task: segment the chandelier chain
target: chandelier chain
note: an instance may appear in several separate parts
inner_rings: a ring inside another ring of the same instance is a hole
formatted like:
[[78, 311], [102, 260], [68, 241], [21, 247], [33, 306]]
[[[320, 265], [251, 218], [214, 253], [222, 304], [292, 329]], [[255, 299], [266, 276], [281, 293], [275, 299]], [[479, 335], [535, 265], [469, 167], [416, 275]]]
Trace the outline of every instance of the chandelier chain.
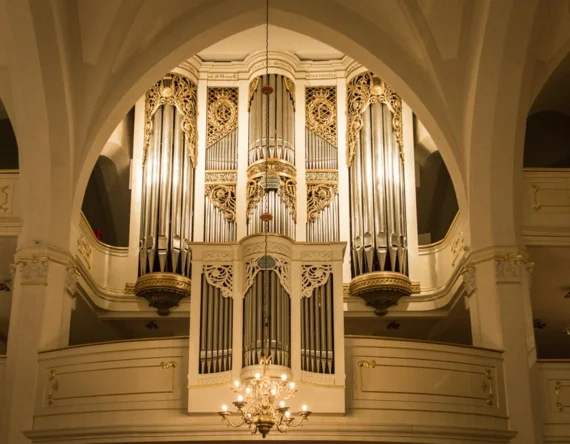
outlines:
[[[269, 141], [270, 133], [269, 129], [270, 121], [269, 113], [270, 99], [270, 94], [265, 95], [266, 102], [265, 117], [266, 125], [265, 168], [265, 188], [264, 213], [269, 214], [269, 191], [268, 187], [269, 151]], [[264, 270], [263, 276], [264, 282], [264, 288], [263, 305], [262, 310], [264, 317], [265, 355], [265, 359], [269, 359], [269, 348], [270, 344], [269, 331], [269, 317], [268, 308], [269, 286], [268, 280], [269, 276], [268, 270]], [[266, 27], [265, 31], [266, 37], [265, 59], [266, 83], [270, 84], [269, 71], [269, 0], [266, 0]], [[265, 240], [264, 250], [265, 261], [268, 261], [268, 242], [269, 220], [264, 220], [264, 232]]]

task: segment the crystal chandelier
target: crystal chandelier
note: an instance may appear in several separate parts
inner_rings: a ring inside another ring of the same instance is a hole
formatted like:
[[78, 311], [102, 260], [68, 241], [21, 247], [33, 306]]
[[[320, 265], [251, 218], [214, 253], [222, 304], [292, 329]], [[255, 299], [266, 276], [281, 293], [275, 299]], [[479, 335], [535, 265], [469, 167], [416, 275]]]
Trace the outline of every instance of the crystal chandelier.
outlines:
[[[222, 409], [219, 413], [223, 420], [229, 426], [237, 428], [244, 426], [248, 427], [252, 434], [259, 432], [263, 438], [274, 428], [284, 434], [288, 429], [301, 426], [311, 414], [306, 405], [302, 406], [300, 411], [294, 417], [285, 402], [292, 397], [297, 390], [294, 381], [288, 381], [287, 374], [282, 374], [280, 378], [271, 375], [270, 369], [271, 357], [269, 350], [269, 315], [267, 302], [269, 294], [269, 289], [267, 273], [264, 273], [264, 291], [262, 312], [264, 321], [263, 327], [265, 348], [264, 355], [260, 360], [260, 371], [255, 373], [254, 377], [244, 382], [235, 381], [232, 389], [237, 395], [237, 400], [232, 403], [238, 411], [234, 413], [237, 420], [232, 421], [232, 414], [228, 409], [228, 405], [222, 405]], [[264, 255], [260, 260], [261, 268], [268, 270], [274, 259], [268, 255], [268, 234], [269, 222], [274, 218], [268, 211], [268, 199], [271, 180], [268, 173], [269, 143], [269, 96], [273, 93], [273, 89], [269, 84], [269, 59], [268, 55], [269, 41], [269, 0], [266, 0], [266, 26], [265, 71], [267, 83], [261, 88], [261, 92], [266, 96], [266, 126], [265, 175], [263, 183], [265, 190], [265, 208], [259, 219], [263, 220], [265, 244]]]

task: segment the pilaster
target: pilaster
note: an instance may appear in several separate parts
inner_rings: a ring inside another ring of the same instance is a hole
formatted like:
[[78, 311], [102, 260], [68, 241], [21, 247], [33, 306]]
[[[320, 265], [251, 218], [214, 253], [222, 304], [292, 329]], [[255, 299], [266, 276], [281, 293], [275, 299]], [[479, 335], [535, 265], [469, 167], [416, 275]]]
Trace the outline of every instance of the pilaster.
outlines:
[[77, 274], [73, 258], [68, 252], [49, 246], [41, 244], [22, 248], [15, 255], [15, 273], [13, 281], [13, 288], [6, 367], [6, 387], [4, 409], [0, 426], [0, 444], [25, 444], [30, 442], [21, 432], [32, 429], [38, 366], [38, 352], [50, 349], [68, 346], [70, 319], [77, 280]]
[[470, 257], [462, 272], [472, 327], [473, 345], [504, 351], [504, 379], [510, 423], [510, 428], [518, 433], [513, 443], [542, 443], [542, 438], [539, 402], [533, 388], [536, 384], [536, 352], [532, 322], [532, 314], [530, 296], [530, 272], [533, 266], [517, 248], [500, 247], [502, 248], [488, 248], [474, 252]]

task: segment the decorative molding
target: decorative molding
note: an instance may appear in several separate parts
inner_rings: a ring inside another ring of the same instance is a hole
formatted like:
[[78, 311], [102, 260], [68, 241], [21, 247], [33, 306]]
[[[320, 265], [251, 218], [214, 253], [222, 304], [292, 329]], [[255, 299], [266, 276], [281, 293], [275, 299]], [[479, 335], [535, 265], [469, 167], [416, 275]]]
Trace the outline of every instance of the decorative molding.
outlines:
[[[279, 254], [288, 257], [292, 257], [292, 251], [290, 247], [281, 243], [269, 240], [267, 244], [267, 252], [272, 253]], [[244, 257], [257, 254], [263, 254], [265, 251], [265, 242], [257, 242], [244, 247], [243, 254]]]
[[93, 246], [89, 242], [83, 233], [80, 233], [77, 239], [77, 251], [79, 256], [84, 262], [90, 271], [92, 266], [93, 250]]
[[333, 261], [333, 252], [330, 250], [303, 250], [300, 254], [301, 261]]
[[412, 284], [412, 294], [421, 294], [421, 286], [419, 281], [413, 281]]
[[[234, 131], [238, 128], [238, 87], [208, 87], [208, 94], [207, 117], [207, 141], [206, 145], [207, 149]], [[210, 73], [207, 77], [210, 78]]]
[[208, 284], [220, 290], [223, 297], [232, 297], [233, 293], [233, 265], [203, 265], [203, 273]]
[[233, 250], [226, 250], [207, 249], [202, 252], [202, 260], [213, 261], [229, 261], [233, 260], [234, 256]]
[[137, 284], [131, 283], [126, 283], [124, 289], [124, 293], [127, 294], [133, 294], [134, 296], [135, 290], [135, 285]]
[[14, 189], [14, 182], [8, 182], [2, 181], [0, 184], [0, 214], [12, 214], [12, 208]]
[[452, 260], [451, 264], [454, 268], [459, 258], [460, 258], [461, 254], [465, 249], [464, 242], [464, 236], [463, 232], [459, 232], [453, 240], [450, 247]]
[[207, 374], [198, 374], [198, 386], [218, 385], [223, 384], [228, 384], [231, 380], [231, 371], [227, 371], [223, 372], [219, 372]]
[[476, 273], [474, 265], [467, 265], [463, 267], [460, 273], [463, 280], [464, 288], [467, 296], [469, 296], [476, 291], [476, 277], [475, 273]]
[[351, 166], [357, 143], [360, 131], [363, 125], [363, 120], [362, 115], [370, 104], [375, 103], [381, 103], [387, 106], [392, 113], [392, 126], [396, 136], [396, 140], [400, 150], [400, 155], [403, 156], [402, 101], [398, 94], [393, 91], [386, 83], [374, 76], [371, 72], [367, 71], [355, 77], [348, 83], [347, 98], [347, 113], [348, 117], [347, 126], [347, 167]]
[[218, 184], [235, 184], [237, 181], [237, 171], [233, 170], [210, 170], [205, 172], [205, 182], [207, 185]]
[[49, 257], [38, 257], [34, 256], [30, 258], [20, 258], [17, 263], [21, 265], [20, 272], [20, 285], [47, 285], [49, 262]]
[[521, 281], [520, 264], [524, 261], [524, 257], [521, 255], [507, 255], [503, 257], [495, 257], [495, 275], [497, 283], [517, 283]]
[[208, 72], [207, 75], [207, 79], [210, 80], [239, 80], [239, 73], [230, 73], [212, 72]]
[[305, 79], [309, 80], [326, 79], [336, 79], [337, 75], [337, 73], [333, 71], [328, 71], [330, 72], [310, 72], [306, 73], [305, 78]]
[[347, 283], [343, 284], [343, 297], [347, 297], [351, 296], [350, 289], [350, 283], [346, 284]]
[[71, 297], [75, 297], [76, 295], [79, 274], [76, 266], [74, 263], [70, 262], [66, 268], [65, 289]]
[[337, 101], [336, 86], [322, 86], [317, 87], [307, 87], [305, 94], [305, 105], [306, 127], [322, 139], [334, 146], [337, 147]]
[[174, 105], [182, 115], [182, 131], [184, 132], [188, 146], [188, 151], [192, 166], [197, 167], [197, 87], [195, 83], [186, 77], [175, 73], [169, 73], [164, 78], [153, 85], [146, 93], [145, 108], [145, 119], [143, 153], [143, 166], [146, 161], [146, 155], [153, 131], [153, 115], [161, 105]]
[[332, 271], [332, 264], [321, 264], [317, 265], [302, 265], [301, 275], [302, 293], [302, 297], [310, 298], [313, 294], [313, 290], [327, 283], [328, 280]]
[[301, 380], [303, 383], [322, 386], [335, 386], [335, 374], [313, 373], [315, 372], [301, 371]]

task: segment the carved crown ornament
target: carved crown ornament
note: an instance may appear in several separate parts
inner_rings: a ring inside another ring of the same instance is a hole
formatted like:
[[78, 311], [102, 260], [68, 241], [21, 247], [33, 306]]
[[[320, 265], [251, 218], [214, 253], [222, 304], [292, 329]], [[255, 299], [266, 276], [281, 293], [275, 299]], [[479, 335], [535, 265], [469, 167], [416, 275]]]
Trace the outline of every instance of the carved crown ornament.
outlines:
[[394, 132], [396, 136], [396, 141], [400, 149], [400, 154], [403, 158], [403, 138], [402, 115], [402, 101], [398, 94], [391, 89], [387, 84], [370, 72], [365, 72], [353, 78], [348, 84], [347, 99], [347, 167], [351, 166], [353, 158], [356, 148], [360, 130], [362, 129], [363, 123], [362, 115], [371, 103], [380, 103], [386, 105], [392, 114], [392, 124]]
[[146, 155], [153, 131], [153, 116], [160, 106], [165, 105], [173, 105], [182, 115], [182, 127], [188, 146], [189, 157], [193, 166], [196, 167], [197, 157], [197, 88], [196, 84], [189, 79], [181, 75], [173, 73], [169, 73], [164, 78], [153, 85], [146, 93], [145, 108], [145, 120], [143, 154], [143, 167], [146, 161]]

